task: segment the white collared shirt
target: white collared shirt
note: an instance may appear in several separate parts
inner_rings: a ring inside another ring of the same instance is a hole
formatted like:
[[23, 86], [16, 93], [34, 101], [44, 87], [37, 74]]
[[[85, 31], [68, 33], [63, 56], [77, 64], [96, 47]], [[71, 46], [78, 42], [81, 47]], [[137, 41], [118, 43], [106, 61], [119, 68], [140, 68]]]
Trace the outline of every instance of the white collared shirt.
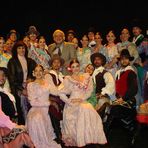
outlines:
[[[101, 94], [104, 95], [104, 94], [113, 95], [115, 92], [115, 81], [111, 73], [110, 72], [106, 72], [103, 77], [104, 79], [105, 85], [106, 83], [105, 87], [102, 88]], [[102, 66], [99, 67], [94, 70], [94, 71], [92, 76], [95, 84], [96, 84], [96, 78], [95, 78], [98, 73], [102, 73], [105, 68]]]
[[26, 58], [23, 56], [18, 55], [18, 58], [21, 64], [23, 70], [23, 74], [24, 78], [23, 77], [23, 82], [26, 82], [28, 71]]

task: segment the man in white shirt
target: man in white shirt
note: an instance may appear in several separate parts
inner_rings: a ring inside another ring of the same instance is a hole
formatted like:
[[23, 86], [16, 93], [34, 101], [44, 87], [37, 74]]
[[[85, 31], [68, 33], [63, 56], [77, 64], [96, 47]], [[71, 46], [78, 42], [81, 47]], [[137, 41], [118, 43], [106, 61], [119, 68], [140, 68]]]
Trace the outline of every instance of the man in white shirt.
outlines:
[[103, 104], [109, 103], [108, 104], [110, 103], [110, 99], [113, 95], [115, 92], [115, 82], [113, 77], [111, 73], [105, 70], [104, 66], [106, 63], [106, 58], [103, 54], [99, 53], [95, 53], [91, 55], [91, 61], [95, 68], [94, 72], [92, 76], [95, 84], [96, 86], [96, 94], [98, 101], [98, 110], [99, 112], [106, 107], [107, 106]]

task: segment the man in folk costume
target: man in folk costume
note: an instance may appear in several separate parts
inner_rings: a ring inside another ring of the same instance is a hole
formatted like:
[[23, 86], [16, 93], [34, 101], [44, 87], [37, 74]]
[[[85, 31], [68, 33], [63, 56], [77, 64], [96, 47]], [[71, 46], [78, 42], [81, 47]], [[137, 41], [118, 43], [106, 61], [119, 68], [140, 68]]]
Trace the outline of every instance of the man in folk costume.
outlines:
[[136, 44], [139, 55], [142, 61], [142, 64], [146, 59], [147, 54], [148, 56], [148, 38], [145, 37], [144, 34], [142, 34], [143, 25], [140, 23], [143, 23], [137, 20], [134, 20], [132, 26], [133, 39], [132, 42]]
[[7, 69], [3, 67], [0, 67], [0, 89], [1, 105], [2, 109], [5, 114], [10, 117], [11, 120], [16, 119], [17, 112], [16, 111], [15, 99], [13, 95], [7, 90], [8, 89], [4, 87], [6, 81], [7, 75]]
[[104, 66], [106, 63], [106, 58], [103, 54], [99, 53], [95, 53], [91, 55], [91, 61], [95, 68], [95, 69], [92, 76], [95, 84], [96, 86], [96, 95], [98, 100], [98, 104], [96, 108], [98, 112], [101, 116], [103, 119], [105, 109], [107, 104], [111, 103], [110, 102], [110, 96], [114, 94], [115, 90], [115, 84], [112, 74], [106, 71], [104, 67]]
[[119, 59], [121, 64], [121, 68], [117, 71], [115, 76], [116, 80], [115, 79], [116, 96], [117, 98], [113, 103], [110, 110], [110, 114], [109, 115], [106, 123], [106, 127], [107, 135], [112, 135], [114, 134], [109, 134], [110, 131], [117, 130], [118, 128], [122, 128], [130, 134], [127, 135], [130, 135], [128, 139], [125, 142], [125, 143], [121, 140], [122, 138], [118, 135], [119, 140], [118, 145], [119, 143], [118, 148], [120, 144], [122, 145], [123, 143], [129, 146], [130, 143], [131, 145], [132, 133], [135, 128], [136, 107], [136, 101], [135, 97], [137, 93], [138, 88], [137, 83], [137, 77], [136, 73], [130, 64], [131, 61], [134, 60], [134, 57], [131, 57], [129, 53], [128, 49], [123, 49], [121, 52], [120, 57]]
[[[60, 120], [62, 120], [63, 113], [64, 103], [59, 97], [59, 96], [50, 95], [50, 100], [51, 104], [49, 108], [49, 113], [53, 127], [55, 131], [57, 138], [57, 142], [61, 142], [61, 135], [60, 124]], [[61, 86], [62, 88], [62, 85], [64, 77], [62, 73], [60, 72], [61, 68], [62, 67], [64, 63], [64, 59], [62, 59], [59, 55], [55, 54], [51, 60], [50, 64], [51, 68], [51, 69], [48, 74], [45, 75], [45, 79], [51, 84], [56, 86], [58, 90], [59, 89], [60, 89]]]

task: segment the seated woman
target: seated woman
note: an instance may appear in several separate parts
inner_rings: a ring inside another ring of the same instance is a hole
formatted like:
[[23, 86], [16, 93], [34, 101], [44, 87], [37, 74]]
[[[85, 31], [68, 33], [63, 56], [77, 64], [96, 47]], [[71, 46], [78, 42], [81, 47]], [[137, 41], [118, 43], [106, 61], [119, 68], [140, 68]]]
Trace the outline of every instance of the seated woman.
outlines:
[[[93, 107], [87, 100], [90, 97], [93, 90], [93, 83], [91, 78], [89, 74], [88, 73], [80, 74], [80, 65], [78, 61], [74, 59], [70, 63], [70, 67], [72, 72], [72, 76], [66, 76], [63, 83], [64, 83], [64, 87], [60, 90], [59, 95], [60, 97], [65, 103], [63, 114], [63, 120], [61, 123], [62, 139], [66, 146], [75, 146], [80, 147], [84, 146], [88, 144], [103, 144], [107, 143], [105, 135], [103, 129], [102, 121], [100, 117]], [[71, 95], [68, 98], [67, 95]]]
[[[92, 93], [91, 96], [86, 100], [93, 105], [95, 108], [97, 104], [96, 92], [95, 94], [96, 89], [96, 85], [93, 83], [94, 88]], [[89, 74], [91, 77], [94, 71], [94, 68], [92, 64], [88, 64], [85, 68], [85, 71], [84, 72]]]
[[52, 94], [57, 95], [57, 89], [46, 81], [45, 81], [43, 73], [44, 71], [43, 67], [41, 65], [37, 65], [34, 70], [33, 72], [34, 78], [35, 76], [35, 81], [31, 82], [27, 85], [28, 98], [32, 107], [29, 111], [27, 116], [26, 125], [29, 133], [34, 143], [36, 148], [60, 148], [62, 147], [53, 140], [56, 138], [52, 125], [51, 121], [48, 114], [49, 106], [50, 105], [49, 98], [49, 94]]
[[[34, 145], [31, 140], [29, 136], [24, 127], [25, 126], [19, 125], [18, 125], [12, 122], [9, 117], [5, 115], [3, 111], [1, 109], [1, 105], [0, 108], [0, 148], [22, 148], [23, 145], [25, 145], [29, 147], [30, 148], [34, 148]], [[0, 105], [1, 103], [1, 97], [0, 99]]]

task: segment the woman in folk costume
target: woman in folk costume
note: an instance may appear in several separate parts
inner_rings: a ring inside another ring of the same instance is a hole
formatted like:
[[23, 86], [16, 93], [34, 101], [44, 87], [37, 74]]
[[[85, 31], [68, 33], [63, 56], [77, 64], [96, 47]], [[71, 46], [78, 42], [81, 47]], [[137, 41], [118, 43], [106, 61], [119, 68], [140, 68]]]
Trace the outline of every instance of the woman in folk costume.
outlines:
[[[62, 138], [66, 146], [75, 146], [80, 147], [84, 146], [88, 144], [105, 144], [107, 143], [105, 135], [103, 129], [102, 121], [100, 117], [91, 104], [86, 101], [90, 97], [93, 90], [93, 83], [91, 77], [88, 73], [80, 74], [80, 66], [79, 62], [75, 59], [70, 62], [70, 67], [72, 72], [72, 76], [66, 76], [63, 83], [64, 83], [64, 87], [60, 90], [59, 95], [61, 99], [65, 102], [65, 105], [63, 113], [63, 121], [61, 122]], [[69, 97], [66, 96], [69, 95]]]
[[28, 146], [30, 148], [34, 148], [34, 144], [32, 143], [31, 139], [27, 133], [25, 127], [21, 125], [17, 125], [17, 124], [12, 122], [8, 116], [6, 115], [5, 114], [2, 110], [1, 105], [1, 96], [0, 99], [0, 148], [23, 148], [21, 147], [25, 145]]
[[43, 74], [44, 70], [42, 66], [41, 65], [37, 65], [34, 70], [32, 74], [36, 77], [35, 81], [29, 83], [27, 87], [28, 97], [29, 100], [32, 107], [29, 111], [27, 116], [26, 125], [29, 133], [34, 143], [36, 148], [60, 148], [62, 147], [53, 140], [56, 138], [48, 113], [50, 103], [49, 100], [49, 94], [55, 94], [55, 96], [57, 92], [55, 87], [50, 84], [46, 83], [48, 82], [44, 80]]

